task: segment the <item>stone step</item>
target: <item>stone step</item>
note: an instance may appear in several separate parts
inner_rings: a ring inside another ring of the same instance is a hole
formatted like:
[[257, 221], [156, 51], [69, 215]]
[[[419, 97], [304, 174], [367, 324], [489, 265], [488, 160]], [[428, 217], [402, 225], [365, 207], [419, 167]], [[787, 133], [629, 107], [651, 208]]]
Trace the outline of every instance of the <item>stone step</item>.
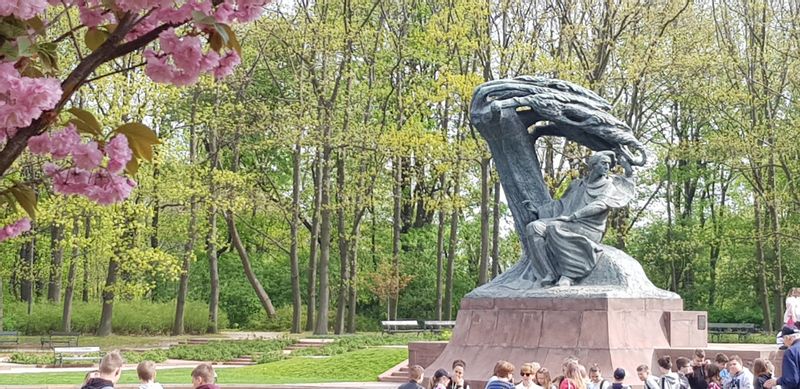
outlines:
[[394, 366], [385, 372], [378, 376], [378, 381], [381, 382], [399, 383], [403, 383], [408, 381], [408, 367], [409, 361], [407, 359]]

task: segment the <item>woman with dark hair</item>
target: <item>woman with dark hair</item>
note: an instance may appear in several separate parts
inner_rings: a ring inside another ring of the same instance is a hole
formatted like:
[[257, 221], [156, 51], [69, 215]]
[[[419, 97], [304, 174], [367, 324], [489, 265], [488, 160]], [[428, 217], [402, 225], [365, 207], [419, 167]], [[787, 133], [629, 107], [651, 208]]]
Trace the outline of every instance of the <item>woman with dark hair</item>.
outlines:
[[764, 382], [772, 378], [773, 374], [769, 366], [769, 361], [759, 358], [754, 360], [753, 365], [754, 385], [754, 389], [764, 389]]
[[722, 385], [721, 383], [722, 379], [720, 375], [720, 370], [719, 366], [713, 363], [706, 364], [706, 379], [708, 383], [708, 389], [722, 389]]
[[466, 363], [462, 360], [455, 360], [452, 365], [453, 370], [453, 374], [451, 378], [450, 384], [448, 385], [448, 389], [470, 389], [469, 385], [465, 382], [464, 378], [464, 374]]

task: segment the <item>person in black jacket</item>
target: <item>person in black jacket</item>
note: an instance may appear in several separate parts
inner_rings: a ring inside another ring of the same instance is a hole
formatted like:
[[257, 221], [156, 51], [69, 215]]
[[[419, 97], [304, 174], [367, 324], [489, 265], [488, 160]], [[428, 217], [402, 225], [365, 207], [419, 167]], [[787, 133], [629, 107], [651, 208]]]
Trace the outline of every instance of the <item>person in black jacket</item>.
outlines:
[[410, 367], [408, 372], [409, 378], [409, 382], [399, 386], [398, 389], [423, 389], [425, 388], [419, 384], [423, 381], [424, 375], [424, 370], [420, 365], [415, 365]]
[[705, 351], [702, 349], [696, 349], [691, 363], [688, 369], [687, 368], [688, 373], [684, 373], [689, 381], [689, 385], [691, 389], [708, 389], [707, 373], [706, 372], [707, 366], [710, 364], [710, 360], [706, 359]]
[[81, 389], [113, 389], [120, 377], [123, 363], [122, 357], [118, 351], [114, 350], [103, 357], [99, 366], [99, 372], [95, 378], [91, 378], [83, 385]]

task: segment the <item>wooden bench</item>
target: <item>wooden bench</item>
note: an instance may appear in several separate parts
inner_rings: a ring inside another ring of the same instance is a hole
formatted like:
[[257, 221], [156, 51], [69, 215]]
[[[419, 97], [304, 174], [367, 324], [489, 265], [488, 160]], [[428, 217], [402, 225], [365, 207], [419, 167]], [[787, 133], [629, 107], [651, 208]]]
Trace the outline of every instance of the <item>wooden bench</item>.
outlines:
[[[54, 347], [54, 361], [61, 367], [65, 361], [90, 361], [99, 363], [102, 358], [99, 347]], [[86, 355], [88, 354], [97, 354], [95, 355]]]
[[739, 340], [742, 340], [751, 334], [758, 333], [760, 328], [756, 324], [748, 323], [709, 323], [708, 327], [708, 331], [711, 336], [712, 340], [716, 337], [718, 341], [721, 335], [730, 334], [734, 334], [738, 336]]
[[77, 347], [80, 333], [74, 332], [59, 332], [52, 331], [46, 336], [41, 336], [41, 342], [42, 348], [53, 348], [58, 346], [71, 347]]
[[10, 344], [17, 345], [19, 344], [19, 331], [0, 331], [0, 345]]
[[427, 331], [436, 333], [440, 332], [444, 330], [451, 330], [454, 328], [456, 321], [443, 321], [431, 320], [427, 320], [423, 322], [423, 328]]
[[425, 330], [420, 326], [418, 321], [414, 320], [400, 320], [398, 321], [381, 321], [382, 327], [382, 332], [390, 334], [394, 333], [415, 332], [419, 333]]

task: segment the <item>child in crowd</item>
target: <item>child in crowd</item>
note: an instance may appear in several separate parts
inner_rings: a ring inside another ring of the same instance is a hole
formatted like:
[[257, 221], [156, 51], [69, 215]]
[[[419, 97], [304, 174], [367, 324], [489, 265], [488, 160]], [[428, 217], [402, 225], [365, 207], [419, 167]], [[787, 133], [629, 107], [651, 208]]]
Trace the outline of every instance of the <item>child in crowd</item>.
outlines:
[[623, 382], [626, 376], [626, 371], [622, 368], [618, 368], [614, 370], [613, 377], [614, 381], [610, 389], [631, 389], [629, 385], [623, 384]]
[[576, 361], [571, 361], [567, 363], [564, 373], [564, 376], [560, 384], [559, 389], [586, 389], [586, 384], [581, 373], [581, 367]]
[[759, 358], [754, 360], [753, 365], [753, 374], [755, 378], [754, 389], [764, 389], [763, 383], [772, 378], [773, 374], [773, 369], [770, 368], [771, 364], [769, 361]]
[[590, 380], [587, 386], [590, 389], [609, 389], [612, 384], [608, 381], [603, 378], [599, 367], [596, 363], [589, 368], [589, 378]]
[[644, 384], [644, 389], [659, 389], [659, 382], [658, 377], [651, 374], [648, 366], [644, 364], [637, 367], [637, 373], [638, 377]]
[[446, 389], [450, 383], [450, 375], [447, 370], [443, 369], [438, 369], [434, 374], [433, 378], [429, 381], [429, 389]]
[[205, 363], [201, 363], [192, 371], [191, 375], [192, 381], [192, 385], [193, 389], [221, 389], [215, 382], [215, 373], [213, 367], [209, 364]]
[[680, 381], [679, 377], [676, 373], [672, 371], [672, 366], [671, 357], [667, 355], [664, 355], [657, 360], [662, 375], [660, 379], [659, 386], [662, 389], [680, 389]]
[[682, 389], [690, 389], [690, 382], [688, 377], [693, 374], [693, 369], [688, 358], [680, 357], [676, 359], [675, 365], [677, 369], [676, 372], [678, 376], [680, 387]]
[[536, 377], [534, 381], [537, 385], [545, 389], [556, 389], [556, 386], [553, 384], [550, 373], [548, 369], [541, 367], [537, 372], [535, 376]]
[[466, 363], [462, 360], [455, 360], [452, 365], [453, 371], [453, 375], [448, 389], [470, 389], [470, 387], [464, 380], [464, 374]]
[[532, 363], [523, 363], [520, 369], [520, 374], [521, 378], [520, 382], [516, 385], [515, 389], [543, 389], [535, 383], [535, 377], [538, 370]]
[[708, 385], [708, 389], [722, 389], [722, 386], [719, 367], [715, 364], [709, 364], [706, 368], [706, 380]]
[[723, 387], [727, 387], [727, 385], [730, 380], [730, 374], [727, 368], [728, 363], [729, 359], [726, 355], [722, 353], [718, 353], [715, 357], [715, 363], [719, 368], [719, 375], [721, 379], [721, 384]]
[[139, 389], [164, 389], [160, 384], [155, 382], [156, 376], [156, 372], [155, 363], [152, 361], [141, 361], [137, 366], [137, 374], [140, 381]]

